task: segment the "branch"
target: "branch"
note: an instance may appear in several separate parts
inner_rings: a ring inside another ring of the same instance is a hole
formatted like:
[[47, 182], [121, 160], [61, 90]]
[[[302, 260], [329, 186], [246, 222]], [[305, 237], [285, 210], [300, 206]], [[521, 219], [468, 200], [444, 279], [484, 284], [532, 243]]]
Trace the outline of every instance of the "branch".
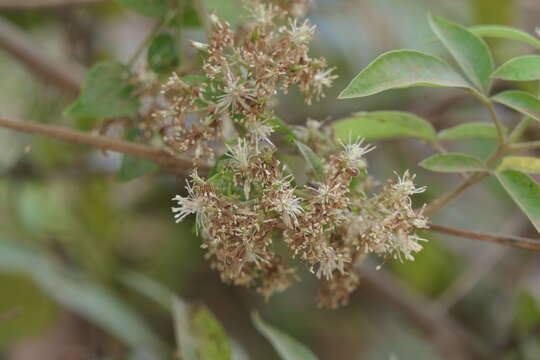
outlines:
[[536, 251], [540, 251], [540, 240], [508, 235], [500, 235], [473, 231], [438, 225], [430, 224], [430, 230], [436, 232], [464, 238], [489, 242], [495, 243], [503, 245]]
[[21, 10], [37, 8], [60, 7], [64, 6], [77, 5], [84, 5], [97, 3], [106, 1], [108, 0], [2, 0], [0, 3], [0, 10]]
[[444, 308], [432, 301], [413, 291], [389, 273], [383, 270], [372, 271], [373, 265], [368, 262], [359, 271], [363, 283], [367, 285], [382, 296], [399, 310], [401, 314], [408, 318], [427, 334], [447, 359], [469, 359], [464, 352], [464, 346], [473, 354], [475, 358], [487, 358], [490, 351], [484, 343], [480, 341], [459, 323], [448, 316]]
[[[168, 152], [164, 149], [146, 145], [134, 143], [122, 140], [112, 139], [107, 137], [94, 135], [62, 127], [51, 125], [45, 125], [36, 123], [16, 121], [0, 119], [0, 127], [8, 128], [14, 130], [27, 133], [39, 134], [84, 145], [89, 145], [104, 150], [112, 151], [130, 155], [149, 160], [171, 170], [176, 173], [193, 167], [191, 160], [179, 157]], [[203, 167], [201, 170], [205, 171], [209, 169]]]
[[[68, 92], [77, 94], [83, 81], [85, 72], [84, 68], [73, 63], [62, 62], [56, 59], [53, 59], [39, 50], [39, 46], [35, 44], [27, 38], [25, 34], [7, 21], [0, 18], [0, 48], [3, 49], [26, 66], [32, 72], [44, 79], [53, 83]], [[20, 0], [19, 4], [25, 3]]]

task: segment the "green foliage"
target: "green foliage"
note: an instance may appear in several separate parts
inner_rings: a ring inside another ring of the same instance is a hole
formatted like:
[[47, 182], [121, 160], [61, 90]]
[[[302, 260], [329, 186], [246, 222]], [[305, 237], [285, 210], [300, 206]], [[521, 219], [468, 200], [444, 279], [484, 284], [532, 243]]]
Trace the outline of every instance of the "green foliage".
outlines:
[[44, 252], [39, 252], [2, 240], [0, 240], [0, 269], [8, 273], [23, 274], [28, 276], [51, 298], [60, 304], [83, 317], [111, 334], [133, 349], [147, 348], [155, 350], [158, 341], [137, 315], [130, 310], [128, 306], [110, 292], [98, 285], [73, 276], [73, 271], [64, 269], [46, 257]]
[[131, 83], [132, 77], [131, 72], [127, 66], [115, 61], [108, 61], [95, 64], [86, 76], [80, 95], [75, 102], [68, 107], [65, 112], [67, 116], [75, 119], [86, 118], [98, 119], [99, 118], [111, 118], [127, 116], [131, 116], [135, 114], [139, 107], [139, 100], [135, 94], [135, 85]]
[[493, 123], [475, 122], [470, 122], [453, 127], [443, 130], [438, 133], [437, 137], [442, 140], [449, 140], [472, 139], [484, 139], [495, 140], [498, 138], [497, 131]]
[[480, 159], [469, 155], [458, 153], [449, 153], [447, 154], [436, 154], [420, 162], [419, 165], [429, 170], [437, 172], [445, 172], [449, 173], [456, 172], [483, 172], [487, 170], [486, 167]]
[[198, 351], [200, 360], [232, 360], [232, 355], [230, 342], [225, 333], [224, 329], [212, 313], [205, 306], [197, 306], [193, 309], [192, 316], [192, 321], [193, 331], [198, 340]]
[[152, 17], [161, 17], [165, 15], [169, 10], [171, 1], [179, 1], [177, 0], [118, 0], [122, 5], [145, 16]]
[[540, 50], [540, 40], [525, 32], [515, 28], [507, 26], [499, 25], [479, 25], [475, 26], [469, 27], [469, 30], [478, 36], [488, 38], [497, 38], [504, 39], [513, 40], [526, 43]]
[[178, 298], [173, 296], [173, 305], [172, 305], [177, 343], [182, 359], [191, 360], [228, 360], [232, 359], [232, 352], [230, 342], [222, 326], [211, 312], [205, 307], [200, 305], [194, 306], [188, 305]]
[[490, 77], [506, 80], [517, 81], [527, 81], [540, 80], [540, 56], [536, 55], [529, 55], [512, 59], [500, 66]]
[[463, 26], [449, 22], [441, 18], [429, 16], [429, 18], [432, 29], [452, 55], [467, 76], [473, 83], [476, 87], [486, 93], [490, 90], [490, 79], [489, 77], [493, 70], [494, 64], [490, 50], [483, 40], [468, 30]]
[[147, 61], [150, 68], [155, 72], [159, 74], [167, 74], [173, 71], [179, 64], [179, 56], [175, 38], [171, 34], [157, 34], [152, 40], [149, 46], [147, 56]]
[[[123, 155], [121, 166], [120, 170], [117, 177], [118, 181], [122, 182], [126, 182], [155, 171], [159, 168], [158, 164], [151, 161], [130, 155]], [[142, 133], [140, 129], [134, 127], [129, 130], [127, 136], [127, 140], [134, 141], [139, 134]]]
[[427, 121], [411, 113], [395, 111], [379, 111], [375, 112], [369, 112], [357, 113], [350, 117], [336, 121], [333, 126], [337, 137], [345, 141], [351, 138], [364, 138], [367, 140], [378, 140], [395, 138], [400, 137], [410, 137], [422, 139], [428, 141], [433, 141], [436, 137], [436, 133], [432, 125]]
[[510, 90], [499, 93], [492, 97], [493, 101], [500, 103], [509, 107], [535, 120], [540, 121], [540, 99], [526, 92], [517, 90]]
[[[51, 325], [55, 319], [56, 315], [56, 306], [36, 284], [27, 275], [0, 273], [0, 287], [2, 290], [2, 296], [0, 296], [0, 347], [6, 346], [25, 337], [36, 335]], [[0, 270], [2, 270], [2, 264], [0, 261]]]
[[523, 156], [508, 156], [503, 159], [501, 163], [496, 170], [500, 171], [510, 169], [518, 170], [530, 174], [540, 174], [540, 158], [531, 157]]
[[514, 323], [518, 330], [522, 333], [528, 333], [534, 330], [534, 328], [540, 324], [540, 307], [537, 300], [531, 293], [527, 292], [521, 292], [517, 298], [514, 316]]
[[410, 50], [396, 50], [383, 54], [376, 59], [357, 75], [341, 93], [338, 98], [345, 99], [363, 97], [373, 95], [387, 90], [419, 86], [438, 87], [447, 87], [470, 88], [469, 84], [454, 70], [444, 61], [436, 57], [421, 52]]
[[319, 179], [322, 179], [324, 175], [324, 169], [322, 161], [318, 155], [310, 148], [304, 144], [299, 141], [295, 141], [296, 146], [306, 161]]
[[505, 170], [497, 173], [497, 177], [510, 196], [528, 217], [539, 233], [540, 233], [540, 185], [527, 175], [517, 170]]
[[265, 323], [258, 314], [254, 313], [252, 316], [252, 321], [256, 328], [273, 346], [276, 351], [280, 356], [282, 360], [316, 360], [317, 358], [308, 348], [283, 332]]

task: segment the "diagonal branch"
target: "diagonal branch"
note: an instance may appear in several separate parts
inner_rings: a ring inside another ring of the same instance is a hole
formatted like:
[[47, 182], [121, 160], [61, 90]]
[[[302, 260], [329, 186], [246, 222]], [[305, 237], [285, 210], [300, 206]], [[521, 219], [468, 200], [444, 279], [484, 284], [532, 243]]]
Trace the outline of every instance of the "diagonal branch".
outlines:
[[401, 314], [417, 325], [434, 343], [446, 359], [469, 359], [468, 353], [479, 359], [489, 358], [490, 352], [489, 348], [459, 323], [452, 319], [447, 313], [445, 309], [434, 302], [415, 292], [393, 276], [389, 272], [382, 270], [373, 270], [374, 266], [369, 262], [358, 271], [364, 284], [386, 299], [391, 304], [399, 310]]
[[[32, 72], [43, 79], [53, 83], [62, 89], [68, 92], [78, 94], [83, 80], [85, 71], [83, 67], [73, 63], [63, 62], [52, 58], [43, 53], [38, 45], [34, 44], [26, 35], [6, 20], [0, 18], [0, 48], [6, 51], [23, 64]], [[25, 1], [17, 1], [22, 4]]]
[[[122, 140], [112, 139], [107, 137], [94, 135], [62, 127], [51, 125], [46, 125], [35, 123], [0, 119], [0, 127], [7, 128], [26, 133], [39, 134], [84, 145], [89, 145], [104, 150], [112, 151], [131, 155], [152, 161], [176, 173], [185, 172], [185, 170], [193, 167], [192, 161], [172, 154], [164, 149], [146, 145], [134, 143]], [[208, 169], [202, 168], [203, 172]]]
[[499, 235], [495, 234], [478, 232], [450, 227], [431, 224], [430, 226], [430, 230], [436, 232], [464, 238], [483, 241], [490, 242], [513, 247], [536, 251], [540, 251], [540, 240], [508, 235]]

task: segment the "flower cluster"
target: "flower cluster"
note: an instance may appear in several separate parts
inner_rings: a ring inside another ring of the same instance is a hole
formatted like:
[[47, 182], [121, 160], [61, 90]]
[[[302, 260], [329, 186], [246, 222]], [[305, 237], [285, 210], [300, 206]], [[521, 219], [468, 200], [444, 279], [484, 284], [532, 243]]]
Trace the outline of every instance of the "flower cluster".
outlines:
[[273, 116], [271, 109], [272, 100], [279, 90], [285, 92], [292, 86], [297, 86], [306, 96], [308, 103], [323, 96], [323, 89], [330, 86], [335, 77], [323, 58], [313, 58], [309, 56], [309, 44], [313, 37], [314, 27], [308, 21], [289, 16], [287, 10], [293, 13], [302, 13], [306, 7], [306, 1], [286, 1], [280, 6], [273, 4], [263, 4], [252, 0], [250, 7], [251, 21], [234, 33], [229, 24], [215, 16], [211, 16], [212, 27], [207, 44], [195, 42], [193, 44], [203, 56], [203, 75], [182, 77], [174, 73], [163, 86], [161, 93], [163, 97], [153, 115], [155, 122], [154, 127], [163, 134], [165, 143], [175, 152], [194, 150], [196, 160], [210, 159], [213, 154], [210, 142], [222, 137], [226, 140], [235, 137], [238, 133], [261, 139], [267, 139], [271, 131], [267, 123]]
[[[284, 290], [299, 278], [290, 259], [300, 260], [320, 281], [319, 305], [333, 308], [347, 303], [350, 294], [358, 285], [357, 266], [366, 254], [373, 253], [401, 260], [413, 260], [413, 254], [422, 248], [414, 230], [427, 227], [426, 217], [411, 207], [411, 196], [424, 190], [413, 185], [414, 176], [407, 173], [383, 187], [379, 192], [372, 191], [365, 156], [373, 148], [358, 141], [338, 142], [330, 129], [316, 120], [308, 120], [307, 125], [291, 129], [277, 119], [270, 108], [276, 93], [297, 85], [309, 101], [323, 97], [323, 88], [330, 86], [334, 77], [323, 59], [314, 59], [309, 56], [309, 45], [315, 29], [308, 21], [287, 15], [305, 8], [306, 1], [286, 1], [287, 11], [276, 1], [273, 5], [255, 4], [251, 9], [253, 21], [235, 34], [227, 23], [212, 15], [212, 31], [207, 44], [195, 43], [196, 47], [204, 54], [203, 76], [180, 78], [174, 74], [163, 87], [164, 106], [154, 114], [159, 127], [172, 150], [180, 152], [195, 150], [196, 159], [208, 158], [221, 138], [226, 144], [209, 177], [200, 177], [195, 169], [186, 188], [187, 194], [172, 198], [178, 204], [172, 208], [176, 221], [181, 221], [191, 214], [196, 216], [196, 227], [213, 268], [219, 271], [223, 280], [229, 283], [256, 288], [265, 297]], [[279, 159], [287, 149], [295, 156], [303, 155], [307, 168], [300, 171], [307, 179], [294, 176], [289, 165]], [[273, 142], [277, 131], [284, 133], [279, 148]]]

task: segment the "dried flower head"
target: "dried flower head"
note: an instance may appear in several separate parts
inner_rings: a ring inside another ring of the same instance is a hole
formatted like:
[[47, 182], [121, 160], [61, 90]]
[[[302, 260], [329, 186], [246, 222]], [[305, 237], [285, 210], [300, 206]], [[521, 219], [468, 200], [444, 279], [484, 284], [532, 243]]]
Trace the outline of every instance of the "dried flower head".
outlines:
[[[271, 105], [276, 94], [297, 85], [308, 103], [323, 96], [323, 90], [331, 85], [335, 77], [324, 60], [311, 58], [308, 50], [316, 28], [307, 20], [299, 19], [295, 14], [305, 12], [308, 0], [277, 0], [270, 4], [254, 1], [250, 3], [251, 22], [238, 33], [233, 32], [229, 24], [215, 16], [211, 17], [212, 27], [207, 44], [193, 43], [203, 57], [202, 75], [195, 77], [181, 77], [173, 73], [156, 99], [155, 125], [173, 152], [193, 151], [195, 159], [208, 160], [215, 150], [222, 154], [223, 143], [227, 154], [218, 158], [212, 178], [202, 179], [195, 172], [186, 187], [187, 196], [176, 195], [173, 199], [178, 204], [171, 209], [177, 222], [195, 213], [197, 226], [212, 267], [220, 272], [223, 281], [238, 285], [254, 287], [265, 297], [285, 289], [299, 279], [288, 262], [292, 258], [300, 259], [321, 282], [319, 305], [330, 307], [346, 304], [350, 293], [356, 289], [359, 280], [354, 268], [369, 252], [400, 260], [413, 260], [424, 240], [415, 234], [415, 230], [428, 227], [423, 213], [412, 208], [411, 197], [425, 190], [414, 185], [414, 177], [407, 172], [375, 192], [367, 174], [366, 156], [373, 148], [360, 140], [344, 143], [336, 140], [330, 128], [315, 120], [308, 120], [306, 125], [291, 130], [277, 121]], [[270, 138], [281, 133], [302, 143], [313, 151], [309, 163], [320, 162], [320, 166], [311, 166], [307, 182], [294, 178], [277, 156], [288, 150], [295, 153], [287, 141], [273, 143]], [[286, 248], [289, 254], [277, 253], [276, 241]]]

